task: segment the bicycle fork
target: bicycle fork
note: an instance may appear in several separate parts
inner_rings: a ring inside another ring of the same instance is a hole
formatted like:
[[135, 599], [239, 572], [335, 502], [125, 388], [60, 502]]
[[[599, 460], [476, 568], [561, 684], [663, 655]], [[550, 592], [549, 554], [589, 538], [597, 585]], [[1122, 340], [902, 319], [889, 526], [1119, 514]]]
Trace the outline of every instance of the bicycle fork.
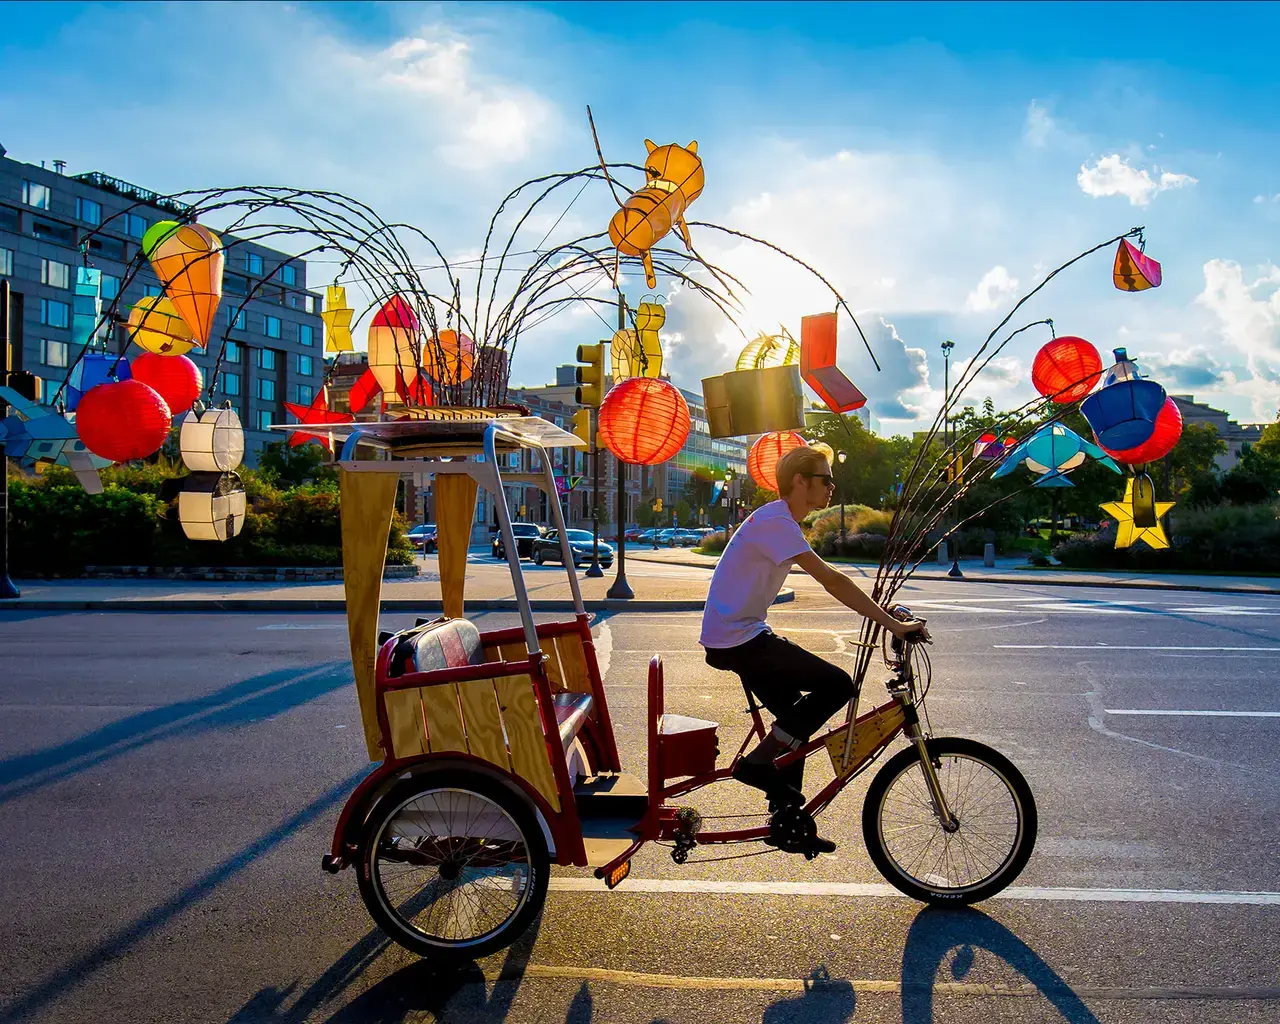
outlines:
[[915, 705], [908, 700], [905, 693], [895, 694], [901, 703], [904, 711], [904, 732], [916, 748], [933, 810], [945, 832], [953, 833], [959, 830], [959, 822], [950, 810], [943, 792], [934, 762], [929, 753], [924, 732], [920, 727], [918, 712]]

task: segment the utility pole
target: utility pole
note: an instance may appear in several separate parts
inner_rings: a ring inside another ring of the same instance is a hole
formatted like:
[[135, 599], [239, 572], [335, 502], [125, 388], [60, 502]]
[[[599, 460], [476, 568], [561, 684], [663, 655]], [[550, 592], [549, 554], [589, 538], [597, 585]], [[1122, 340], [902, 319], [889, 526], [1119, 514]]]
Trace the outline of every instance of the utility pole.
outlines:
[[599, 455], [597, 442], [599, 407], [603, 399], [605, 342], [594, 345], [579, 345], [577, 352], [579, 366], [576, 371], [577, 386], [575, 397], [577, 403], [586, 407], [574, 414], [574, 434], [587, 441], [593, 460], [592, 517], [593, 547], [592, 563], [584, 576], [595, 578], [604, 576], [599, 561]]
[[[958, 470], [954, 448], [954, 437], [950, 421], [949, 356], [955, 344], [950, 340], [945, 340], [941, 346], [944, 356], [944, 442], [947, 454], [947, 463], [950, 468], [949, 475], [953, 475], [958, 482]], [[948, 572], [949, 578], [964, 578], [959, 565], [958, 544], [953, 530], [948, 539], [952, 556], [952, 565]]]
[[[20, 597], [20, 591], [9, 578], [8, 568], [8, 479], [7, 450], [3, 436], [0, 436], [0, 599], [15, 599]], [[7, 279], [0, 282], [0, 384], [8, 384], [10, 361], [11, 285]], [[4, 418], [8, 411], [7, 403], [0, 397], [0, 419]]]
[[[617, 570], [615, 580], [607, 592], [606, 597], [614, 599], [634, 599], [634, 592], [627, 582], [625, 570], [626, 475], [626, 463], [615, 456], [618, 480], [618, 489], [616, 515], [618, 524], [617, 535]], [[618, 298], [618, 329], [623, 330], [626, 325], [626, 307], [625, 296], [619, 291]]]

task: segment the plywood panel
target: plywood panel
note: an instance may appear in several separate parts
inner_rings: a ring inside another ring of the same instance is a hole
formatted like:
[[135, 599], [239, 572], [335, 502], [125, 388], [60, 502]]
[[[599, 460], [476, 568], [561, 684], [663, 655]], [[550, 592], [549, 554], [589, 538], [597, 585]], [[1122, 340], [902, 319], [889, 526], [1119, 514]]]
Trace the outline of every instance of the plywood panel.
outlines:
[[483, 679], [459, 683], [458, 687], [466, 731], [468, 748], [471, 754], [482, 758], [506, 770], [510, 770], [511, 765], [493, 679]]
[[566, 691], [567, 687], [565, 683], [563, 673], [554, 638], [540, 638], [541, 649], [544, 655], [544, 662], [551, 692], [554, 694]]
[[472, 522], [475, 514], [477, 482], [469, 476], [459, 473], [443, 473], [435, 475], [434, 484], [437, 531], [438, 559], [444, 614], [450, 618], [463, 616], [466, 559]]
[[554, 810], [560, 810], [560, 802], [553, 775], [531, 677], [526, 674], [496, 678], [495, 685], [506, 731], [513, 772], [528, 782], [545, 797]]
[[415, 688], [390, 691], [383, 693], [389, 726], [390, 753], [397, 759], [426, 753], [426, 741], [419, 690]]
[[[844, 777], [853, 772], [876, 750], [883, 746], [904, 721], [904, 712], [900, 705], [894, 703], [885, 705], [861, 717], [849, 726], [854, 730], [849, 762]], [[825, 740], [836, 776], [840, 776], [848, 730], [842, 729]]]
[[559, 659], [565, 687], [569, 692], [593, 694], [593, 688], [591, 682], [581, 636], [577, 634], [565, 634], [554, 639]]
[[460, 711], [457, 684], [448, 683], [421, 688], [423, 713], [427, 726], [430, 753], [467, 750], [466, 736]]

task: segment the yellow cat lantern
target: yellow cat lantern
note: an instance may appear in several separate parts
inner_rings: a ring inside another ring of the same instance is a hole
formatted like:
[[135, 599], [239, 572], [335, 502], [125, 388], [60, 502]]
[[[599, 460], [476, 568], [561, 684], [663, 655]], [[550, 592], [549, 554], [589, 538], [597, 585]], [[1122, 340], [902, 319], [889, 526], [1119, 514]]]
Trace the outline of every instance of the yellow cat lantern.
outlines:
[[705, 182], [704, 171], [695, 140], [686, 147], [675, 144], [658, 146], [646, 138], [645, 143], [648, 154], [645, 164], [647, 185], [631, 194], [609, 223], [609, 235], [619, 255], [642, 257], [648, 288], [655, 288], [657, 284], [650, 251], [676, 226], [686, 247], [693, 249], [685, 218], [686, 209], [702, 192]]

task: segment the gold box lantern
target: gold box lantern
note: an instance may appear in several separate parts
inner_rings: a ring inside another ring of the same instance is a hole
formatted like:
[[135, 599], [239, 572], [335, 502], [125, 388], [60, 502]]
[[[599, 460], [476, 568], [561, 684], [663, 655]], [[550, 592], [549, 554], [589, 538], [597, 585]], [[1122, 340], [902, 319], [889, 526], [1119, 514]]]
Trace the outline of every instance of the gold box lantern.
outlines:
[[738, 370], [703, 379], [702, 384], [710, 434], [713, 438], [768, 433], [804, 427], [803, 398], [799, 369], [795, 364], [760, 369]]

